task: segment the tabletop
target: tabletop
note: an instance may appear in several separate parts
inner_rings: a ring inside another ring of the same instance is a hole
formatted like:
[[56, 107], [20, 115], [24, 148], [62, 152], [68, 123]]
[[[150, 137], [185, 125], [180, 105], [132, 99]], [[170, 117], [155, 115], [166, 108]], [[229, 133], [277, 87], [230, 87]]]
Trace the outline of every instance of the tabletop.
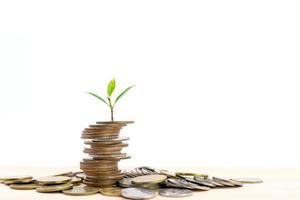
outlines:
[[[213, 189], [203, 192], [195, 192], [191, 197], [184, 197], [185, 200], [190, 200], [199, 199], [203, 200], [218, 199], [228, 199], [232, 200], [237, 199], [250, 200], [257, 199], [280, 200], [284, 199], [295, 200], [300, 200], [300, 168], [222, 168], [213, 168], [205, 167], [199, 168], [163, 168], [174, 172], [179, 171], [205, 173], [211, 176], [215, 176], [233, 178], [240, 178], [244, 177], [259, 178], [263, 179], [263, 183], [257, 184], [244, 184], [244, 186], [239, 188]], [[99, 194], [88, 196], [70, 196], [59, 193], [39, 193], [34, 190], [11, 190], [8, 186], [1, 184], [0, 187], [0, 199], [7, 200], [45, 200], [49, 199], [62, 200], [75, 200], [82, 199], [86, 200], [101, 199], [124, 199], [120, 197], [110, 197]], [[19, 175], [23, 174], [27, 175], [31, 175], [35, 177], [45, 176], [59, 173], [67, 171], [78, 171], [78, 168], [74, 167], [0, 167], [0, 176]], [[167, 199], [171, 198], [163, 197], [158, 195], [154, 200]]]

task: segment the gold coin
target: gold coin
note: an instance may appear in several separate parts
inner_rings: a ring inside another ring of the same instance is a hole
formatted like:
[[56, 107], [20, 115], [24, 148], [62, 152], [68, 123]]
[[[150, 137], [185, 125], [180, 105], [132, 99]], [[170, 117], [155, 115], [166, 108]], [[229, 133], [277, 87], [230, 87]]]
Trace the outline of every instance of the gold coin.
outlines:
[[208, 177], [208, 175], [206, 174], [196, 173], [182, 172], [176, 172], [175, 175], [178, 176], [187, 176], [202, 177]]
[[98, 193], [100, 189], [95, 187], [91, 187], [84, 185], [79, 185], [81, 186], [76, 186], [71, 189], [65, 190], [63, 190], [63, 193], [68, 195], [79, 196], [90, 195]]
[[80, 185], [82, 181], [82, 179], [77, 177], [72, 177], [71, 182], [73, 185]]
[[63, 172], [58, 174], [52, 175], [55, 176], [72, 176], [73, 174], [73, 172], [71, 171], [67, 171], [69, 172]]
[[39, 185], [44, 185], [59, 184], [66, 183], [70, 181], [71, 179], [70, 177], [62, 176], [50, 176], [46, 177], [42, 177], [37, 179], [36, 180]]
[[116, 185], [117, 181], [118, 182], [117, 180], [113, 180], [107, 181], [107, 180], [99, 182], [98, 182], [83, 180], [83, 183], [89, 186], [96, 187], [110, 187]]
[[137, 176], [139, 177], [132, 178], [132, 182], [135, 184], [151, 184], [160, 183], [166, 180], [167, 178], [167, 176], [163, 175], [146, 175], [142, 176]]
[[118, 180], [122, 179], [124, 175], [122, 174], [118, 174], [114, 175], [110, 175], [94, 176], [87, 176], [85, 180], [101, 181], [105, 181], [108, 180], [106, 181], [113, 180]]
[[10, 176], [0, 177], [0, 181], [8, 181], [19, 180], [30, 179], [34, 178], [31, 176], [25, 175], [22, 175], [18, 176]]
[[14, 184], [30, 183], [32, 183], [34, 181], [31, 177], [30, 179], [20, 179], [7, 181], [2, 182], [7, 185]]
[[118, 196], [121, 196], [121, 189], [117, 187], [108, 187], [106, 188], [102, 188], [100, 189], [100, 193], [106, 196], [116, 196], [114, 197]]
[[29, 190], [36, 189], [37, 185], [32, 183], [28, 183], [30, 184], [11, 184], [10, 187], [11, 189], [22, 190]]
[[73, 187], [74, 186], [70, 183], [64, 183], [66, 184], [52, 185], [45, 186], [47, 185], [38, 186], [36, 189], [37, 192], [47, 193], [52, 192], [56, 192], [60, 191], [67, 190]]
[[135, 122], [133, 121], [112, 121], [114, 122], [110, 121], [98, 121], [100, 122], [96, 122], [96, 124], [111, 125], [111, 126], [113, 125], [117, 126], [130, 124]]

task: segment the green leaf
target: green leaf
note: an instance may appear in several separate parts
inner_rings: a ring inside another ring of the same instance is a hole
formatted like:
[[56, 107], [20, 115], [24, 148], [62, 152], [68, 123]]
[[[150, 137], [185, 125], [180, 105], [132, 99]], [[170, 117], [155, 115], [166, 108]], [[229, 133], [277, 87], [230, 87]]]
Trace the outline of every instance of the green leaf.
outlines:
[[113, 105], [113, 108], [117, 102], [118, 102], [120, 98], [124, 96], [131, 88], [135, 87], [135, 85], [133, 85], [129, 87], [124, 90], [116, 99]]
[[110, 98], [115, 88], [116, 84], [115, 79], [112, 79], [109, 83], [107, 89], [107, 93]]
[[109, 106], [109, 104], [101, 97], [93, 93], [90, 92], [86, 92], [89, 94], [95, 97]]

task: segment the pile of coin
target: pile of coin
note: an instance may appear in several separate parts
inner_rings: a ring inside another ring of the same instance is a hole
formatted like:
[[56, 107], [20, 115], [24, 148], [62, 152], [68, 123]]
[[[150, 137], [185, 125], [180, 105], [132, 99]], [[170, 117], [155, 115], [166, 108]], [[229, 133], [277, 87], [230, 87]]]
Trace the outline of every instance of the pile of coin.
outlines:
[[119, 137], [120, 130], [128, 124], [133, 123], [132, 121], [120, 121], [118, 122], [98, 122], [94, 125], [90, 125], [89, 128], [84, 129], [81, 138], [85, 140], [84, 143], [86, 146], [84, 149], [84, 153], [88, 154], [88, 157], [83, 159], [80, 163], [80, 168], [85, 174], [84, 178], [83, 183], [89, 186], [98, 187], [110, 187], [116, 184], [119, 180], [123, 178], [123, 173], [119, 170], [118, 166], [118, 162], [122, 159], [126, 159], [130, 158], [127, 154], [121, 152], [123, 148], [128, 146], [128, 144], [123, 142], [130, 138], [124, 137]]
[[66, 172], [35, 179], [31, 176], [20, 176], [0, 177], [0, 182], [1, 182], [7, 185], [12, 189], [25, 190], [34, 190], [45, 193], [61, 192], [66, 195], [80, 196], [87, 195], [100, 194], [107, 196], [122, 196], [129, 199], [148, 199], [156, 197], [158, 194], [165, 197], [185, 197], [193, 195], [193, 191], [207, 191], [216, 188], [226, 188], [230, 187], [234, 188], [241, 187], [247, 183], [261, 183], [262, 179], [252, 178], [238, 178], [232, 179], [216, 177], [211, 177], [205, 174], [199, 173], [179, 172], [173, 173], [166, 170], [156, 169], [148, 167], [140, 167], [129, 170], [123, 171], [124, 177], [118, 181], [118, 185], [109, 187], [105, 186], [97, 187], [88, 186], [84, 182], [87, 176], [84, 172]]
[[233, 179], [217, 177], [210, 177], [206, 174], [196, 173], [182, 172], [172, 173], [166, 170], [155, 169], [148, 167], [139, 167], [134, 169], [130, 170], [124, 172], [124, 178], [119, 181], [118, 184], [119, 186], [125, 188], [121, 190], [121, 195], [126, 198], [135, 199], [147, 199], [152, 198], [156, 196], [156, 189], [161, 196], [170, 197], [182, 197], [191, 196], [193, 193], [193, 191], [208, 191], [215, 188], [242, 187], [244, 183], [260, 183], [263, 181], [261, 179], [251, 178], [243, 178]]

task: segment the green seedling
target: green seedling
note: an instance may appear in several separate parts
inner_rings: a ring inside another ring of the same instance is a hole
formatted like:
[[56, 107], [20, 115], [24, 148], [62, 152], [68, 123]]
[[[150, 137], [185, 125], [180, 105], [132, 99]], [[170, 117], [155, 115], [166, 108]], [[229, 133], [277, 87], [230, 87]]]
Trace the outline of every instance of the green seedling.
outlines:
[[93, 96], [99, 100], [104, 103], [109, 107], [111, 115], [111, 121], [114, 121], [114, 108], [116, 104], [131, 88], [135, 87], [135, 85], [130, 86], [120, 93], [114, 101], [112, 99], [112, 95], [114, 91], [116, 86], [116, 82], [115, 79], [113, 79], [108, 83], [107, 90], [107, 100], [104, 99], [106, 98], [103, 98], [96, 94], [91, 92], [86, 92], [89, 94]]

